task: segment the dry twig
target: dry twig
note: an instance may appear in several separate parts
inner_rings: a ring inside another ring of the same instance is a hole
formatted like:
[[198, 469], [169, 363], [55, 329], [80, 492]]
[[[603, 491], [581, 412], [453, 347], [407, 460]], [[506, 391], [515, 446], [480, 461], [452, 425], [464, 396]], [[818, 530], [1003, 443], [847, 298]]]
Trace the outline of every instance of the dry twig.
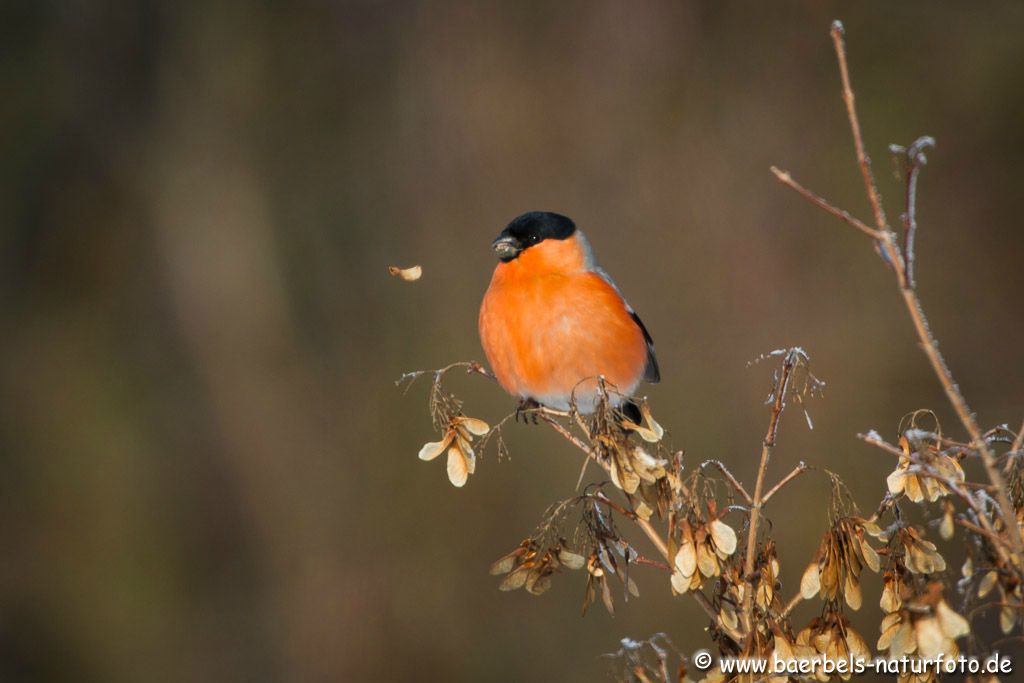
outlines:
[[839, 66], [845, 103], [857, 159], [876, 224], [875, 230], [868, 228], [794, 181], [789, 173], [773, 167], [772, 171], [780, 181], [815, 204], [874, 238], [876, 246], [895, 273], [901, 294], [922, 348], [957, 415], [971, 439], [971, 445], [980, 455], [994, 491], [1007, 536], [1017, 565], [1024, 554], [1024, 542], [995, 456], [939, 350], [921, 305], [912, 276], [913, 234], [917, 228], [915, 212], [917, 172], [921, 162], [919, 158], [924, 147], [935, 142], [929, 138], [921, 138], [912, 146], [915, 156], [908, 179], [914, 185], [908, 189], [908, 228], [907, 255], [902, 252], [889, 225], [871, 169], [871, 162], [865, 150], [850, 79], [842, 24], [837, 21], [832, 24], [831, 34]]

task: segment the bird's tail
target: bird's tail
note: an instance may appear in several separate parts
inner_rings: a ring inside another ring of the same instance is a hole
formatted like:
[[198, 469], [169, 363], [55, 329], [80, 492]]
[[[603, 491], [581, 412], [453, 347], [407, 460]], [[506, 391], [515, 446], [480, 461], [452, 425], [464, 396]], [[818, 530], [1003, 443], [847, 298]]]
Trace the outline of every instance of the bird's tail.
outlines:
[[628, 399], [618, 406], [617, 413], [623, 418], [637, 425], [642, 424], [642, 415], [639, 404], [633, 399]]

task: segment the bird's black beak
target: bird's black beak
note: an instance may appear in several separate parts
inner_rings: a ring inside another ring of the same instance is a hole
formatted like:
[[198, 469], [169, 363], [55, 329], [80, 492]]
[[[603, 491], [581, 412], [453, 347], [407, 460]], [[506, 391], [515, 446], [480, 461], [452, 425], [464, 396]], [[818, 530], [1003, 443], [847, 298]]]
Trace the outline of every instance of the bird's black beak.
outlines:
[[520, 242], [512, 236], [506, 235], [501, 235], [491, 244], [501, 261], [506, 262], [510, 261], [516, 258], [522, 250], [522, 246]]

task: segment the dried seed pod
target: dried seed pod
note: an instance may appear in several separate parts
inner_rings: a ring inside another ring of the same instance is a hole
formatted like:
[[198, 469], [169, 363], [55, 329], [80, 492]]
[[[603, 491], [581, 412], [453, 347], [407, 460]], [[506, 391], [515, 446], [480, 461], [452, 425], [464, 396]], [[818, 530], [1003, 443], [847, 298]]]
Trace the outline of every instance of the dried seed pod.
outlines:
[[998, 577], [998, 573], [994, 570], [990, 570], [982, 579], [979, 583], [977, 591], [977, 595], [979, 598], [983, 598], [997, 585]]
[[695, 543], [693, 537], [691, 528], [688, 523], [684, 521], [681, 525], [682, 529], [679, 549], [675, 556], [674, 563], [683, 577], [688, 579], [692, 577], [697, 567], [697, 556]]
[[714, 519], [709, 525], [711, 538], [715, 545], [716, 550], [724, 552], [726, 556], [731, 555], [735, 552], [737, 545], [737, 537], [735, 531], [728, 525], [723, 522], [719, 519]]
[[938, 603], [935, 609], [936, 618], [940, 624], [943, 635], [949, 639], [953, 639], [968, 635], [970, 632], [970, 628], [969, 624], [965, 618], [950, 608], [946, 602], [943, 600]]
[[813, 560], [807, 567], [801, 578], [800, 587], [801, 595], [805, 600], [810, 599], [819, 594], [821, 588], [819, 564], [817, 560]]
[[880, 559], [877, 552], [861, 534], [858, 539], [860, 552], [866, 566], [876, 573], [880, 571]]
[[718, 560], [714, 552], [709, 543], [705, 540], [697, 545], [697, 566], [701, 573], [706, 577], [718, 576], [720, 571]]
[[940, 536], [945, 540], [949, 540], [953, 537], [955, 529], [954, 518], [954, 505], [948, 500], [943, 501], [943, 515], [939, 527]]
[[466, 457], [457, 445], [453, 445], [448, 451], [447, 472], [450, 480], [453, 485], [457, 487], [463, 487], [468, 480], [469, 472], [469, 464]]
[[480, 419], [463, 416], [455, 418], [456, 424], [461, 428], [463, 428], [471, 434], [477, 436], [482, 436], [487, 434], [490, 430], [489, 424]]
[[563, 565], [571, 570], [577, 570], [583, 568], [586, 562], [585, 558], [581, 555], [570, 551], [563, 545], [558, 552], [557, 556], [559, 561]]
[[856, 578], [851, 573], [847, 573], [844, 588], [844, 596], [849, 607], [854, 610], [859, 610], [862, 603], [862, 597], [861, 590]]
[[533, 545], [530, 539], [524, 539], [514, 550], [493, 563], [490, 568], [490, 575], [507, 574], [531, 552]]
[[451, 483], [457, 487], [464, 486], [470, 474], [475, 473], [476, 457], [472, 444], [473, 437], [485, 434], [489, 431], [489, 427], [485, 421], [460, 415], [450, 418], [442, 440], [435, 442], [429, 442], [420, 449], [418, 456], [421, 460], [429, 461], [435, 459], [444, 451], [448, 451], [447, 472]]
[[418, 456], [420, 460], [429, 461], [435, 459], [448, 448], [455, 436], [453, 432], [449, 431], [442, 440], [435, 442], [429, 442], [424, 445], [419, 452]]
[[499, 591], [509, 591], [516, 590], [524, 586], [530, 573], [530, 569], [525, 566], [521, 566], [508, 574], [499, 584]]

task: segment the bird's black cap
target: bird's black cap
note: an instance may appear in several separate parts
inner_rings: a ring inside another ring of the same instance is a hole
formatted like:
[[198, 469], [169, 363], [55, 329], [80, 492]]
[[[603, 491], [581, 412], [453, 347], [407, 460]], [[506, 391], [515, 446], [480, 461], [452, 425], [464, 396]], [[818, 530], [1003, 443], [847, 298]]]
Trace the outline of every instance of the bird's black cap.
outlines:
[[506, 262], [515, 259], [521, 251], [548, 239], [566, 239], [573, 235], [576, 229], [572, 220], [565, 216], [556, 213], [535, 211], [522, 214], [509, 223], [493, 244], [501, 260]]
[[546, 239], [565, 239], [571, 236], [576, 230], [574, 222], [566, 216], [551, 212], [534, 211], [522, 214], [509, 223], [501, 235], [515, 237], [525, 248], [538, 243]]

